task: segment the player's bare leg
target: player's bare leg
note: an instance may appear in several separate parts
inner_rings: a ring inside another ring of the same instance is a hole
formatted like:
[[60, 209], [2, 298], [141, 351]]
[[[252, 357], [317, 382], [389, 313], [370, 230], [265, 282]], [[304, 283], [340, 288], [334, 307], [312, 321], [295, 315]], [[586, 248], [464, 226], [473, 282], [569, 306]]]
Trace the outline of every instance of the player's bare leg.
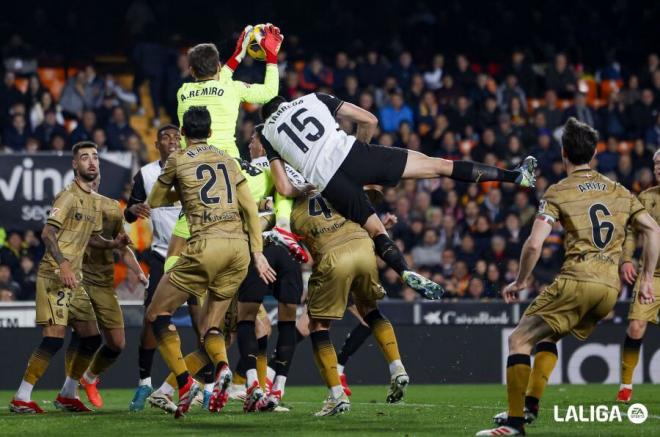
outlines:
[[32, 353], [28, 361], [26, 371], [19, 387], [10, 404], [10, 411], [17, 413], [44, 413], [37, 403], [31, 400], [31, 396], [33, 388], [36, 383], [46, 371], [52, 358], [63, 345], [67, 327], [59, 325], [50, 325], [42, 327], [42, 340], [38, 347]]
[[507, 170], [471, 161], [452, 161], [440, 158], [433, 158], [417, 151], [408, 151], [408, 158], [402, 175], [402, 179], [422, 179], [442, 177], [447, 177], [466, 182], [473, 182], [500, 181], [513, 183], [523, 187], [535, 187], [535, 172], [537, 164], [536, 158], [530, 156], [526, 157], [519, 167], [513, 170]]
[[378, 343], [382, 353], [388, 364], [391, 379], [390, 386], [386, 399], [386, 403], [396, 403], [402, 400], [409, 382], [409, 377], [403, 365], [399, 351], [395, 332], [392, 325], [388, 319], [381, 314], [375, 301], [357, 302], [357, 308], [360, 315], [371, 330], [372, 334]]
[[179, 389], [179, 404], [174, 418], [182, 417], [189, 408], [199, 388], [198, 384], [193, 380], [186, 367], [181, 350], [181, 342], [176, 328], [171, 322], [172, 314], [189, 299], [190, 294], [180, 290], [169, 282], [169, 274], [165, 273], [162, 278], [156, 290], [152, 301], [147, 310], [147, 319], [151, 322], [154, 333], [158, 341], [158, 348], [165, 361], [172, 372], [176, 375], [177, 385]]
[[626, 333], [626, 337], [622, 349], [621, 382], [616, 401], [626, 403], [632, 401], [633, 383], [633, 377], [634, 371], [639, 361], [640, 350], [646, 330], [648, 322], [645, 320], [633, 320], [629, 321], [628, 327]]
[[323, 319], [317, 319], [310, 317], [309, 327], [315, 362], [325, 383], [328, 388], [328, 396], [324, 402], [322, 409], [314, 415], [318, 417], [335, 415], [346, 412], [350, 410], [350, 401], [348, 397], [345, 393], [341, 384], [337, 370], [337, 356], [329, 335], [331, 320]]
[[483, 430], [477, 433], [476, 436], [501, 435], [513, 435], [524, 434], [524, 428], [525, 418], [524, 414], [525, 396], [531, 374], [530, 357], [533, 346], [545, 338], [556, 338], [552, 328], [539, 316], [532, 315], [523, 317], [508, 339], [509, 351], [507, 362], [507, 377], [508, 409], [506, 422], [498, 428]]
[[228, 402], [228, 389], [232, 379], [232, 375], [228, 362], [225, 339], [220, 329], [223, 324], [227, 311], [231, 303], [231, 299], [221, 299], [212, 293], [209, 293], [207, 298], [204, 303], [205, 313], [205, 318], [201, 326], [201, 332], [205, 332], [203, 339], [203, 343], [206, 351], [214, 367], [214, 374], [215, 384], [212, 395], [209, 402], [209, 411], [214, 412], [220, 412]]

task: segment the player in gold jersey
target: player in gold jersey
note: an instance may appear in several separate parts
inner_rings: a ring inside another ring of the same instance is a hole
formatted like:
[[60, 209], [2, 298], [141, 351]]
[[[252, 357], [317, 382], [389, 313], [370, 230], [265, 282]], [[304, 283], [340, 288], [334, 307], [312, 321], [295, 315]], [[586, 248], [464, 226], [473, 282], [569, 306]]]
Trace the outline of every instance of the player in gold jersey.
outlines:
[[[519, 291], [524, 289], [540, 256], [544, 240], [548, 237], [555, 222], [560, 222], [565, 230], [565, 259], [557, 278], [528, 307], [509, 339], [509, 353], [506, 372], [507, 376], [508, 412], [496, 415], [494, 419], [501, 427], [481, 431], [476, 435], [524, 435], [524, 423], [533, 421], [538, 415], [538, 404], [557, 359], [556, 342], [570, 333], [579, 340], [587, 339], [598, 322], [614, 308], [619, 290], [618, 268], [627, 224], [644, 235], [643, 266], [638, 295], [641, 304], [648, 304], [654, 301], [653, 277], [660, 249], [660, 228], [638, 200], [621, 185], [592, 170], [589, 163], [595, 155], [598, 136], [597, 131], [571, 117], [565, 124], [562, 136], [562, 158], [568, 176], [547, 189], [539, 206], [539, 212], [530, 236], [523, 246], [517, 279], [502, 290], [505, 302], [517, 302]], [[533, 370], [530, 365], [530, 354], [536, 344], [536, 352]]]
[[[79, 355], [77, 362], [85, 371], [79, 382], [84, 388], [90, 402], [97, 408], [103, 407], [103, 400], [97, 388], [98, 376], [114, 363], [124, 348], [125, 342], [123, 315], [114, 287], [114, 251], [110, 249], [100, 249], [87, 245], [83, 262], [83, 278], [82, 285], [86, 293], [80, 294], [74, 303], [79, 310], [70, 320], [70, 325], [77, 325], [80, 330], [93, 337], [96, 345], [102, 344], [99, 329], [102, 331], [105, 344], [99, 348], [94, 346]], [[102, 236], [111, 240], [124, 232], [124, 224], [123, 213], [117, 201], [99, 194], [103, 226]], [[128, 268], [133, 270], [146, 288], [148, 281], [131, 249], [126, 246], [117, 252]], [[75, 356], [80, 339], [78, 331], [73, 331], [67, 352], [67, 373], [71, 372], [70, 364]], [[63, 388], [63, 392], [75, 393], [79, 381], [67, 379]], [[97, 193], [101, 178], [100, 174], [91, 184], [92, 190]]]
[[379, 311], [377, 301], [385, 296], [385, 291], [379, 283], [374, 244], [368, 234], [360, 225], [343, 217], [319, 194], [310, 194], [296, 198], [291, 216], [292, 230], [302, 236], [315, 262], [308, 285], [307, 308], [310, 321], [309, 325], [315, 360], [330, 393], [317, 416], [328, 416], [350, 410], [350, 402], [342, 386], [337, 369], [337, 356], [329, 336], [331, 321], [342, 319], [347, 306], [348, 297], [351, 292], [358, 310], [370, 328], [388, 363], [391, 376], [391, 384], [387, 402], [398, 402], [402, 397], [410, 380], [401, 361], [395, 334], [391, 324]]
[[[17, 413], [44, 413], [37, 403], [30, 400], [33, 386], [45, 372], [53, 356], [62, 346], [70, 316], [74, 319], [78, 308], [71, 303], [84, 291], [81, 287], [83, 255], [88, 244], [98, 248], [109, 249], [121, 248], [130, 243], [130, 239], [123, 233], [112, 240], [107, 240], [101, 236], [102, 224], [99, 196], [92, 191], [91, 184], [99, 173], [99, 160], [96, 143], [82, 142], [74, 145], [72, 166], [76, 175], [74, 181], [57, 195], [41, 236], [48, 251], [40, 263], [37, 280], [36, 313], [36, 323], [42, 327], [42, 341], [30, 357], [25, 375], [17, 392], [10, 404], [10, 410]], [[58, 395], [55, 403], [61, 408], [74, 411], [89, 411], [77, 397], [68, 398]], [[77, 382], [86, 368], [78, 365], [75, 359], [71, 366], [76, 372], [70, 376]], [[87, 338], [81, 338], [78, 352], [91, 345]]]
[[221, 328], [228, 306], [247, 272], [251, 251], [255, 267], [264, 281], [273, 282], [275, 275], [262, 253], [261, 228], [256, 205], [235, 160], [207, 142], [211, 132], [211, 116], [205, 107], [191, 107], [183, 116], [182, 135], [186, 138], [187, 148], [170, 155], [162, 172], [148, 199], [151, 208], [180, 199], [190, 227], [191, 238], [187, 241], [186, 248], [169, 272], [162, 278], [147, 312], [147, 318], [151, 321], [161, 354], [171, 370], [175, 373], [179, 390], [179, 404], [174, 417], [180, 417], [186, 413], [199, 387], [189, 374], [182, 356], [179, 337], [175, 327], [170, 322], [173, 312], [192, 295], [200, 297], [208, 292], [204, 305], [205, 316], [201, 328], [205, 349], [215, 367], [216, 384], [208, 410], [218, 411], [226, 405], [228, 387], [231, 380], [231, 372], [227, 364], [227, 354]]
[[[655, 303], [648, 305], [644, 305], [636, 298], [641, 282], [633, 262], [633, 257], [637, 243], [637, 232], [633, 229], [628, 229], [626, 236], [620, 271], [622, 280], [630, 285], [634, 285], [628, 317], [629, 322], [622, 350], [621, 385], [617, 394], [617, 402], [630, 402], [632, 398], [632, 392], [633, 374], [639, 360], [641, 346], [648, 322], [658, 324], [658, 314], [660, 310], [660, 265], [657, 265], [654, 275]], [[639, 195], [639, 200], [656, 221], [660, 221], [660, 186], [656, 186], [646, 190]], [[656, 181], [660, 183], [660, 150], [653, 155], [654, 170]]]

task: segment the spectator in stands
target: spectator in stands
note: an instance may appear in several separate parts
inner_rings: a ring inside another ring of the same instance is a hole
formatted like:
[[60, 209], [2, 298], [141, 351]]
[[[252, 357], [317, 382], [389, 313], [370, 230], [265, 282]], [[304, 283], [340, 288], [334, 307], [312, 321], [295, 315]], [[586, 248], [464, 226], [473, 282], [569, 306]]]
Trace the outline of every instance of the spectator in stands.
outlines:
[[383, 61], [377, 51], [373, 50], [368, 50], [365, 61], [359, 64], [357, 68], [357, 73], [360, 84], [361, 87], [373, 86], [378, 87], [382, 86], [387, 75], [388, 69], [387, 63]]
[[65, 127], [57, 122], [57, 117], [55, 109], [51, 108], [46, 111], [44, 121], [34, 130], [34, 135], [42, 145], [51, 144], [52, 139], [55, 135], [59, 135], [63, 137], [67, 137], [67, 133]]
[[93, 109], [100, 106], [105, 85], [103, 79], [97, 75], [94, 65], [88, 64], [84, 69], [84, 77], [83, 96], [85, 108]]
[[456, 261], [452, 274], [445, 286], [447, 294], [454, 297], [463, 297], [467, 291], [471, 277], [470, 273], [465, 262], [461, 261]]
[[492, 96], [488, 96], [485, 100], [484, 107], [482, 111], [480, 111], [479, 118], [479, 127], [482, 129], [491, 128], [495, 128], [497, 127], [500, 111], [498, 107], [496, 98]]
[[126, 150], [127, 139], [132, 135], [136, 134], [129, 124], [127, 115], [123, 107], [117, 105], [112, 112], [112, 117], [106, 128], [108, 148], [111, 151], [121, 151]]
[[[338, 98], [349, 103], [358, 104], [361, 94], [358, 85], [359, 85], [357, 77], [354, 75], [350, 75], [345, 77], [343, 84], [338, 90], [336, 94]], [[337, 79], [335, 75], [335, 83], [338, 84]]]
[[393, 132], [399, 129], [400, 124], [405, 121], [413, 125], [413, 114], [411, 108], [407, 105], [404, 102], [403, 96], [401, 92], [394, 92], [390, 94], [390, 104], [383, 108], [380, 113], [381, 127], [384, 132]]
[[4, 130], [3, 135], [3, 141], [5, 145], [14, 151], [20, 151], [24, 149], [28, 139], [29, 133], [26, 121], [25, 116], [21, 114], [14, 114], [11, 119], [11, 125]]
[[63, 115], [67, 118], [78, 119], [82, 116], [83, 109], [85, 108], [85, 93], [86, 77], [84, 71], [79, 71], [76, 75], [68, 80], [62, 92], [60, 103], [63, 111]]
[[391, 67], [390, 74], [396, 78], [397, 82], [404, 90], [408, 90], [411, 84], [412, 79], [415, 74], [417, 74], [417, 68], [413, 62], [412, 54], [408, 51], [403, 51], [398, 57], [397, 62]]
[[333, 84], [333, 78], [332, 71], [324, 65], [320, 57], [316, 55], [305, 67], [300, 78], [300, 87], [308, 92], [314, 91], [321, 87], [331, 87]]
[[441, 109], [445, 109], [453, 105], [455, 105], [457, 98], [461, 95], [461, 91], [458, 87], [455, 81], [453, 76], [449, 74], [444, 74], [442, 81], [442, 86], [436, 93], [437, 98]]
[[57, 152], [61, 152], [66, 151], [67, 147], [67, 139], [63, 134], [57, 133], [51, 137], [51, 141], [48, 145], [48, 149]]
[[656, 115], [655, 123], [651, 127], [647, 129], [645, 136], [645, 140], [648, 145], [656, 148], [660, 148], [660, 111], [658, 111]]
[[17, 300], [34, 300], [36, 293], [37, 267], [33, 259], [28, 256], [22, 256], [20, 262], [21, 275], [20, 288], [20, 293], [17, 297]]
[[433, 56], [430, 70], [426, 71], [423, 76], [425, 84], [428, 89], [433, 91], [441, 88], [442, 84], [442, 80], [444, 69], [444, 56], [441, 54], [437, 54]]
[[597, 164], [598, 171], [605, 174], [609, 173], [613, 171], [617, 168], [619, 158], [618, 147], [618, 142], [615, 137], [612, 136], [607, 139], [606, 148], [604, 151], [598, 153], [597, 156], [598, 166]]
[[491, 221], [497, 223], [503, 222], [504, 216], [505, 211], [502, 202], [502, 195], [501, 191], [497, 188], [492, 188], [488, 193], [483, 203], [483, 207], [484, 211]]
[[105, 129], [110, 122], [113, 114], [114, 108], [118, 106], [118, 102], [115, 94], [106, 92], [103, 96], [102, 102], [100, 107], [95, 111], [96, 115], [97, 125], [102, 128]]
[[653, 126], [657, 118], [658, 109], [654, 105], [654, 96], [652, 90], [645, 87], [642, 91], [640, 100], [629, 107], [628, 121], [630, 119], [629, 132], [632, 138], [643, 138], [648, 129]]
[[537, 158], [539, 163], [539, 167], [542, 173], [549, 173], [553, 162], [561, 160], [561, 154], [559, 145], [554, 144], [549, 130], [541, 130], [539, 133], [536, 146], [531, 149], [531, 154]]
[[490, 128], [486, 128], [483, 132], [481, 142], [473, 150], [471, 154], [472, 158], [476, 161], [484, 161], [486, 154], [491, 153], [498, 157], [503, 157], [505, 153], [504, 146], [496, 142], [496, 137], [494, 129]]
[[496, 95], [498, 105], [503, 111], [507, 111], [509, 107], [509, 104], [512, 98], [517, 97], [522, 102], [526, 102], [526, 97], [525, 93], [518, 83], [518, 79], [515, 74], [510, 73], [506, 77], [504, 82], [497, 88]]
[[39, 101], [32, 106], [29, 113], [30, 125], [36, 127], [43, 123], [45, 117], [45, 113], [49, 110], [54, 110], [56, 113], [56, 120], [58, 124], [63, 125], [64, 123], [64, 119], [60, 105], [59, 105], [54, 102], [52, 94], [48, 91], [44, 91], [40, 96]]
[[577, 90], [577, 78], [572, 67], [568, 65], [568, 60], [565, 53], [559, 53], [554, 57], [554, 62], [548, 69], [546, 73], [546, 88], [555, 91], [559, 98], [569, 99], [573, 97]]
[[525, 192], [521, 191], [517, 191], [514, 197], [514, 202], [509, 211], [509, 213], [517, 216], [520, 220], [522, 228], [531, 224], [532, 220], [536, 214], [536, 208], [532, 205], [530, 203], [529, 195]]
[[574, 95], [574, 103], [563, 112], [563, 123], [571, 117], [575, 117], [580, 121], [596, 128], [598, 127], [598, 119], [595, 110], [591, 107], [587, 105], [586, 94], [581, 92], [579, 92]]
[[0, 122], [2, 126], [6, 126], [10, 122], [9, 113], [9, 109], [16, 103], [25, 103], [25, 97], [21, 91], [15, 86], [16, 78], [15, 72], [7, 71], [4, 75], [4, 79], [2, 84], [0, 87]]
[[142, 142], [141, 138], [136, 134], [132, 134], [127, 137], [126, 143], [126, 150], [132, 153], [137, 163], [141, 166], [149, 162], [149, 156], [148, 149]]
[[[335, 64], [333, 70], [333, 74], [334, 82], [335, 86], [344, 86], [348, 77], [354, 76], [357, 82], [357, 78], [355, 75], [355, 69], [354, 62], [349, 59], [348, 55], [343, 51], [339, 51], [335, 56]], [[356, 82], [356, 89], [358, 84]]]
[[27, 140], [24, 151], [28, 154], [33, 154], [39, 152], [41, 149], [41, 144], [38, 139], [32, 136], [30, 136]]
[[415, 265], [418, 266], [433, 267], [439, 265], [441, 260], [442, 246], [438, 239], [438, 235], [435, 229], [427, 229], [424, 233], [422, 244], [414, 247], [411, 252]]
[[96, 126], [96, 115], [94, 111], [90, 109], [86, 109], [83, 113], [81, 121], [75, 129], [71, 132], [70, 141], [73, 144], [83, 141], [93, 141], [93, 133]]
[[476, 277], [470, 279], [467, 291], [463, 297], [469, 299], [480, 300], [484, 295], [485, 289], [483, 280]]
[[473, 237], [468, 233], [466, 233], [461, 240], [461, 244], [459, 248], [456, 253], [456, 258], [466, 263], [466, 264], [471, 272], [473, 270], [479, 258], [479, 254], [475, 251], [475, 243]]
[[625, 139], [625, 106], [621, 94], [613, 90], [608, 97], [607, 104], [598, 110], [599, 134], [603, 137], [615, 136], [618, 139]]
[[518, 84], [527, 95], [536, 96], [536, 79], [530, 63], [527, 58], [523, 50], [519, 49], [515, 49], [512, 53], [510, 63], [505, 68], [505, 75], [514, 75], [517, 79]]
[[105, 151], [109, 150], [108, 147], [106, 131], [102, 128], [98, 127], [93, 130], [93, 140], [95, 144], [97, 144], [99, 151]]
[[551, 130], [558, 128], [562, 123], [562, 112], [557, 103], [557, 93], [551, 89], [546, 91], [544, 99], [544, 103], [538, 108], [537, 113], [541, 113], [544, 115], [547, 127]]
[[467, 93], [471, 90], [474, 85], [476, 81], [476, 77], [475, 73], [471, 70], [469, 60], [465, 54], [458, 54], [456, 57], [456, 70], [454, 73], [454, 78], [457, 86], [459, 90], [463, 93]]
[[32, 107], [39, 102], [43, 93], [46, 92], [41, 83], [37, 75], [31, 75], [28, 79], [28, 88], [25, 97], [25, 102], [30, 109]]
[[0, 264], [0, 289], [9, 290], [13, 294], [14, 298], [13, 300], [17, 299], [21, 292], [20, 285], [12, 278], [12, 274], [11, 270], [9, 266], [5, 264]]

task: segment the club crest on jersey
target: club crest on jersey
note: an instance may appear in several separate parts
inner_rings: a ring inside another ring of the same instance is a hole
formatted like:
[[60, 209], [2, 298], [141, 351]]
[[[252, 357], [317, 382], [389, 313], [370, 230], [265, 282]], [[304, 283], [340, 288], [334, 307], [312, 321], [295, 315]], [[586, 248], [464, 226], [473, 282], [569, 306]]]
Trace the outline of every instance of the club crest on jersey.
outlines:
[[52, 208], [50, 213], [49, 216], [49, 217], [53, 217], [57, 215], [57, 214], [60, 210], [60, 208]]
[[578, 184], [578, 189], [580, 192], [595, 191], [603, 191], [603, 192], [607, 190], [608, 186], [606, 183], [600, 182], [586, 182], [582, 184]]

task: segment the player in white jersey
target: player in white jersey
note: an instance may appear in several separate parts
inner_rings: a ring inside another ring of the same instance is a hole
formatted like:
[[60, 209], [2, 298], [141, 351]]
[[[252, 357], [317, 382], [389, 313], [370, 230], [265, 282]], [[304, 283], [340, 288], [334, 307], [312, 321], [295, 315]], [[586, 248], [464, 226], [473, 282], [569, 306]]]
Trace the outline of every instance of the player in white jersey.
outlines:
[[[305, 179], [315, 186], [339, 213], [362, 226], [373, 238], [378, 255], [403, 278], [406, 283], [428, 299], [438, 299], [444, 291], [442, 287], [410, 270], [400, 250], [389, 237], [383, 224], [369, 202], [363, 190], [364, 185], [394, 186], [402, 179], [421, 179], [445, 176], [468, 182], [500, 181], [514, 183], [524, 187], [534, 187], [536, 159], [528, 156], [519, 167], [513, 170], [506, 170], [470, 161], [451, 161], [439, 158], [432, 158], [420, 153], [403, 149], [369, 144], [379, 121], [374, 115], [363, 109], [326, 94], [312, 93], [289, 102], [280, 95], [263, 106], [262, 111], [264, 125], [261, 131], [262, 141], [272, 165], [274, 177], [282, 177], [283, 170], [277, 170], [279, 160], [284, 160], [301, 173]], [[357, 124], [356, 136], [349, 135], [339, 129], [335, 116]], [[281, 193], [290, 196], [295, 193]]]

